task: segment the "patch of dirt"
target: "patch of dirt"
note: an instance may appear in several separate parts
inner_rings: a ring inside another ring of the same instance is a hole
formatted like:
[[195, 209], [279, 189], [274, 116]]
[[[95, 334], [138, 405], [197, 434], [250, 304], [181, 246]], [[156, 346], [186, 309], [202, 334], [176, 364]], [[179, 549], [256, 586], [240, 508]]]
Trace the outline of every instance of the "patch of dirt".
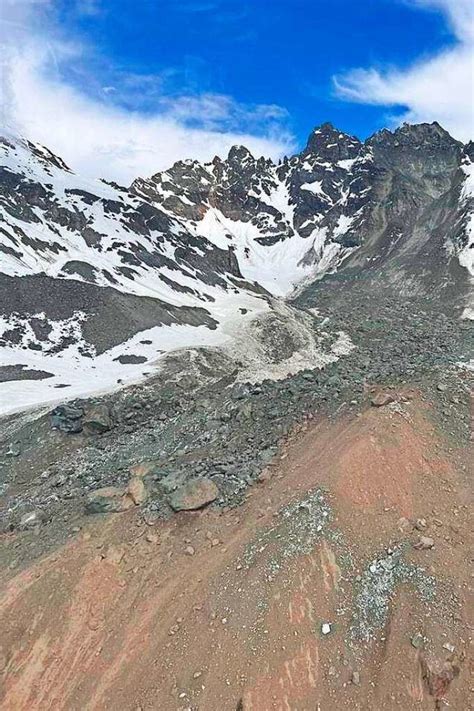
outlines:
[[[429, 406], [415, 392], [412, 399], [322, 422], [307, 421], [247, 494], [246, 502], [238, 509], [177, 514], [169, 521], [148, 525], [136, 510], [103, 517], [89, 517], [66, 545], [17, 574], [8, 571], [0, 591], [0, 644], [1, 706], [5, 711], [76, 710], [322, 711], [339, 708], [366, 711], [450, 708], [463, 711], [472, 707], [466, 658], [469, 646], [469, 518], [469, 453], [451, 446], [436, 430]], [[434, 547], [422, 550], [412, 548], [422, 535], [433, 539]], [[22, 534], [4, 534], [2, 543], [15, 548]]]

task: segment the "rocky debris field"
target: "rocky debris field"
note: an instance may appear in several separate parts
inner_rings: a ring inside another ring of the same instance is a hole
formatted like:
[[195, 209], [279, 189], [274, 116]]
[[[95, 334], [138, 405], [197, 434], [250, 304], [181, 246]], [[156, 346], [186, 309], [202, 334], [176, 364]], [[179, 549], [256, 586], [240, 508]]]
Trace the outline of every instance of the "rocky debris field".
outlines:
[[[331, 289], [316, 284], [298, 296], [297, 306], [313, 310], [316, 328], [332, 333], [344, 331], [355, 346], [353, 350], [321, 369], [306, 369], [281, 380], [267, 380], [252, 384], [239, 381], [239, 363], [220, 357], [218, 351], [178, 352], [169, 358], [161, 374], [147, 382], [101, 398], [68, 403], [38, 415], [15, 415], [3, 421], [0, 455], [2, 492], [0, 522], [3, 533], [24, 529], [25, 541], [18, 549], [6, 548], [2, 554], [12, 569], [65, 538], [84, 516], [97, 512], [123, 510], [132, 502], [126, 491], [139, 473], [143, 494], [137, 505], [146, 519], [165, 517], [177, 509], [175, 503], [190, 481], [213, 487], [214, 496], [201, 505], [233, 506], [242, 502], [250, 485], [261, 477], [287, 437], [309, 419], [359, 410], [369, 404], [382, 406], [395, 398], [386, 389], [406, 384], [420, 389], [435, 404], [434, 412], [452, 442], [468, 444], [470, 436], [470, 400], [471, 372], [465, 365], [474, 351], [472, 324], [446, 313], [427, 299], [403, 299], [387, 288], [374, 297], [368, 285], [354, 285], [346, 301], [334, 300]], [[386, 390], [379, 401], [376, 391], [380, 385]], [[318, 311], [312, 305], [317, 299]]]
[[[162, 711], [273, 711], [341, 708], [356, 711], [433, 711], [447, 707], [462, 710], [470, 708], [469, 655], [470, 459], [465, 439], [463, 409], [453, 406], [448, 426], [442, 415], [461, 394], [463, 382], [449, 376], [412, 387], [400, 384], [368, 391], [361, 406], [340, 410], [336, 416], [307, 419], [281, 445], [252, 488], [247, 487], [240, 507], [211, 504], [218, 487], [223, 500], [224, 475], [193, 476], [167, 499], [182, 511], [157, 520], [148, 505], [166, 497], [149, 460], [134, 466], [104, 499], [117, 498], [123, 505], [119, 513], [87, 514], [73, 524], [69, 509], [57, 514], [68, 537], [64, 544], [24, 566], [21, 551], [55, 530], [55, 521], [3, 534], [4, 547], [17, 559], [0, 588], [0, 673], [2, 677], [0, 704], [8, 711], [20, 709]], [[66, 444], [83, 435], [62, 435]]]

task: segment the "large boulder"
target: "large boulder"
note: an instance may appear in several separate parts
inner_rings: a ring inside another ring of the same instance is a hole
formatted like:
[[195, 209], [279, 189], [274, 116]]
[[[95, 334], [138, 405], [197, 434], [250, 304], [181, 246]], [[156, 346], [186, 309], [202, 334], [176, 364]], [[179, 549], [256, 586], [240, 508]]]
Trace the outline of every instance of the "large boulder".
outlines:
[[371, 405], [374, 407], [382, 407], [395, 402], [395, 397], [392, 393], [384, 392], [379, 392], [372, 396], [371, 401]]
[[72, 434], [81, 432], [83, 428], [83, 420], [82, 420], [84, 412], [82, 408], [69, 404], [64, 404], [56, 407], [51, 413], [51, 425], [53, 429], [57, 429], [68, 434]]
[[92, 514], [103, 513], [117, 513], [128, 510], [134, 503], [131, 497], [127, 495], [126, 491], [122, 488], [114, 487], [110, 486], [95, 490], [89, 494], [86, 504], [86, 513]]
[[83, 426], [85, 431], [89, 434], [101, 434], [111, 429], [112, 425], [112, 422], [109, 408], [104, 404], [100, 404], [89, 407], [86, 411], [83, 418]]
[[148, 497], [148, 494], [146, 486], [142, 478], [138, 476], [132, 476], [128, 484], [127, 492], [127, 496], [130, 497], [135, 505], [138, 506], [146, 502]]
[[19, 524], [19, 529], [25, 530], [33, 528], [41, 524], [42, 518], [38, 511], [31, 511], [22, 515]]
[[167, 495], [171, 494], [178, 489], [184, 485], [185, 481], [185, 473], [177, 471], [179, 472], [172, 472], [168, 474], [160, 480], [160, 487], [165, 494]]
[[122, 488], [110, 486], [98, 489], [89, 494], [86, 504], [86, 512], [91, 514], [98, 513], [117, 513], [125, 511], [134, 506], [139, 506], [145, 503], [148, 498], [148, 490], [143, 478], [136, 476], [132, 476], [129, 481], [127, 486]]
[[194, 479], [188, 482], [174, 491], [169, 498], [170, 506], [176, 511], [196, 510], [205, 506], [217, 499], [219, 492], [218, 488], [214, 482], [206, 477], [199, 479]]

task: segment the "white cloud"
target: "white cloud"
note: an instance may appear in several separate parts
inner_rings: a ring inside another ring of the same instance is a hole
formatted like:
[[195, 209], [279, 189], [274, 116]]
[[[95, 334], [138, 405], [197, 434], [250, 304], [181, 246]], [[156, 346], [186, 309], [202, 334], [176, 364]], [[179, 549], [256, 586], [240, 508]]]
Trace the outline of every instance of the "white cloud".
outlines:
[[408, 122], [438, 121], [457, 138], [466, 141], [474, 137], [474, 5], [471, 0], [411, 0], [410, 4], [422, 8], [432, 8], [440, 10], [444, 13], [457, 40], [454, 46], [427, 58], [423, 58], [407, 69], [389, 68], [383, 71], [374, 68], [353, 70], [341, 76], [334, 77], [334, 83], [337, 94], [344, 99], [361, 103], [404, 108], [404, 113], [393, 119], [394, 123]]
[[[160, 78], [125, 76], [118, 86], [108, 85], [100, 87], [100, 95], [95, 97], [68, 83], [65, 68], [81, 63], [81, 55], [89, 50], [82, 45], [62, 41], [51, 21], [54, 3], [49, 0], [7, 0], [0, 27], [3, 62], [0, 68], [3, 80], [0, 118], [4, 131], [24, 135], [45, 145], [58, 154], [76, 171], [89, 176], [101, 176], [127, 184], [138, 175], [148, 175], [168, 167], [176, 160], [189, 157], [207, 161], [215, 155], [225, 155], [233, 144], [245, 143], [254, 154], [277, 157], [292, 149], [292, 138], [284, 128], [285, 113], [280, 107], [263, 105], [252, 107], [239, 104], [230, 97], [216, 94], [171, 97], [160, 94]], [[134, 111], [120, 105], [114, 100], [125, 84], [132, 88], [138, 95], [141, 85], [153, 96], [156, 112]], [[77, 6], [81, 11], [97, 9], [97, 2], [80, 2]]]
[[471, 0], [406, 0], [412, 5], [421, 7], [438, 9], [445, 14], [455, 34], [461, 40], [473, 43], [474, 39], [474, 7]]

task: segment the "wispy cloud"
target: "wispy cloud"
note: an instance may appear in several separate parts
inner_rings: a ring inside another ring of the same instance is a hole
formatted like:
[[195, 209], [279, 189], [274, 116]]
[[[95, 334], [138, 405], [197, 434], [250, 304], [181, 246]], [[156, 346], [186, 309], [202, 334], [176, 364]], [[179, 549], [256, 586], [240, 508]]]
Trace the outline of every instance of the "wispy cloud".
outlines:
[[430, 57], [425, 57], [406, 69], [391, 67], [383, 69], [377, 68], [358, 68], [333, 78], [335, 90], [338, 96], [349, 101], [398, 108], [397, 115], [393, 116], [394, 125], [405, 121], [416, 122], [437, 120], [456, 137], [462, 140], [470, 140], [474, 134], [474, 6], [471, 0], [407, 0], [415, 9], [435, 9], [443, 12], [456, 38], [456, 44]]
[[[167, 93], [168, 79], [166, 75], [142, 75], [110, 68], [101, 73], [95, 52], [80, 42], [65, 41], [54, 22], [54, 0], [4, 0], [6, 4], [0, 24], [3, 64], [0, 68], [3, 77], [1, 118], [4, 130], [25, 135], [46, 145], [59, 154], [78, 172], [110, 178], [126, 184], [139, 174], [146, 175], [168, 167], [178, 159], [189, 157], [205, 160], [224, 154], [236, 143], [245, 143], [256, 155], [279, 156], [293, 147], [293, 139], [286, 128], [287, 114], [282, 108], [272, 105], [245, 105], [228, 96], [208, 92], [187, 94]], [[89, 14], [100, 9], [98, 1], [78, 0], [74, 9]], [[91, 61], [89, 67], [82, 61], [89, 52]]]
[[196, 121], [208, 130], [222, 130], [235, 131], [243, 127], [249, 132], [263, 130], [270, 134], [279, 130], [280, 122], [288, 118], [288, 112], [280, 106], [272, 104], [263, 104], [251, 105], [236, 102], [232, 97], [220, 94], [207, 93], [197, 96], [184, 96], [164, 97], [160, 102], [168, 117], [188, 125], [196, 125]]
[[468, 42], [474, 42], [474, 7], [471, 0], [405, 0], [412, 5], [427, 9], [432, 8], [442, 11], [445, 15], [451, 27], [455, 34], [460, 40]]

